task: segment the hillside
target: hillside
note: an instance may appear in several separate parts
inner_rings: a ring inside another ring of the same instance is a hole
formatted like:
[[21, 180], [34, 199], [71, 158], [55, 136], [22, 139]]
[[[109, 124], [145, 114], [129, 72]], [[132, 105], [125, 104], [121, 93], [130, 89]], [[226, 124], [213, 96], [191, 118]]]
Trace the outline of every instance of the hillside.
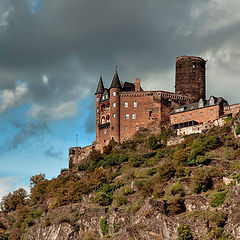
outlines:
[[225, 127], [220, 128], [216, 127], [203, 134], [186, 136], [183, 142], [175, 146], [167, 147], [167, 141], [170, 136], [174, 136], [171, 131], [167, 130], [159, 135], [152, 135], [147, 131], [143, 131], [133, 137], [134, 138], [119, 145], [114, 142], [105, 147], [103, 153], [93, 150], [88, 157], [85, 162], [72, 171], [63, 170], [57, 178], [47, 181], [43, 173], [30, 178], [31, 190], [30, 197], [22, 188], [4, 197], [1, 204], [2, 210], [0, 214], [0, 239], [51, 240], [81, 239], [85, 240], [96, 239], [131, 239], [186, 240], [197, 239], [202, 240], [217, 239], [221, 240], [234, 239], [240, 239], [240, 197], [240, 142], [236, 135], [240, 133], [240, 120], [238, 116], [235, 119], [227, 119]]

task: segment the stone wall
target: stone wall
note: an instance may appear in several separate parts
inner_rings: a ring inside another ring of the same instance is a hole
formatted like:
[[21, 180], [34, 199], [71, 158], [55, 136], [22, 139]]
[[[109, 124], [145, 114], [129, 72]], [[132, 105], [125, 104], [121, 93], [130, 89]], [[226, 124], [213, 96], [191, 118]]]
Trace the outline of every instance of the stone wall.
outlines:
[[227, 115], [232, 114], [233, 118], [234, 117], [240, 112], [240, 103], [236, 103], [238, 104], [227, 105], [229, 106], [224, 106], [224, 113]]
[[71, 169], [78, 166], [79, 164], [84, 162], [91, 151], [92, 149], [92, 145], [84, 147], [83, 148], [79, 147], [73, 147], [69, 148], [69, 169]]

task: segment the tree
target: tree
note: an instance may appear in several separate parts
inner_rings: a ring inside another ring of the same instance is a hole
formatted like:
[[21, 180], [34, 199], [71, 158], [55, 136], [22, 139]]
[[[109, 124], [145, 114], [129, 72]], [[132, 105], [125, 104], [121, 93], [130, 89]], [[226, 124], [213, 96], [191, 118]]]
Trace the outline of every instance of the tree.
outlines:
[[35, 175], [31, 177], [30, 178], [30, 186], [31, 188], [35, 185], [44, 180], [45, 180], [45, 174], [41, 173], [36, 175]]
[[2, 198], [1, 207], [2, 211], [7, 212], [14, 211], [20, 206], [24, 206], [26, 205], [28, 201], [27, 197], [27, 193], [25, 189], [21, 188], [17, 189], [19, 190], [16, 190], [12, 193], [10, 193]]

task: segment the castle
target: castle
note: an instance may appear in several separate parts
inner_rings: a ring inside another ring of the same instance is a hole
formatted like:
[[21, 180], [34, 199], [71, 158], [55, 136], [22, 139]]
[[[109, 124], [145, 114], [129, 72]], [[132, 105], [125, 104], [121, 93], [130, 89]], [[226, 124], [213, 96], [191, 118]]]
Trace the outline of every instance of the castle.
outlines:
[[141, 88], [140, 79], [137, 77], [134, 83], [120, 81], [117, 70], [114, 75], [110, 88], [105, 88], [103, 82], [102, 77], [100, 77], [95, 95], [96, 97], [96, 141], [91, 145], [83, 148], [79, 147], [69, 148], [69, 169], [76, 165], [87, 156], [93, 147], [100, 150], [112, 140], [120, 143], [132, 137], [138, 131], [142, 129], [148, 129], [155, 133], [159, 133], [163, 127], [170, 126], [174, 129], [176, 129], [178, 134], [188, 134], [195, 133], [193, 127], [197, 125], [196, 133], [201, 131], [211, 123], [225, 115], [234, 115], [240, 111], [240, 104], [229, 105], [225, 99], [212, 96], [206, 101], [206, 61], [200, 57], [192, 56], [179, 56], [176, 60], [175, 92], [169, 92], [160, 90], [154, 91], [145, 91]]
[[199, 57], [182, 56], [177, 58], [176, 65], [175, 92], [169, 92], [160, 90], [156, 91], [144, 91], [141, 87], [139, 78], [136, 79], [134, 83], [125, 82], [121, 83], [117, 71], [115, 73], [110, 88], [105, 88], [101, 76], [100, 78], [96, 92], [96, 137], [95, 146], [97, 149], [101, 149], [112, 139], [118, 142], [122, 142], [128, 139], [142, 128], [151, 128], [158, 133], [162, 127], [170, 124], [170, 113], [178, 106], [195, 102], [201, 99], [205, 100], [206, 93], [205, 74], [205, 69], [206, 61]]

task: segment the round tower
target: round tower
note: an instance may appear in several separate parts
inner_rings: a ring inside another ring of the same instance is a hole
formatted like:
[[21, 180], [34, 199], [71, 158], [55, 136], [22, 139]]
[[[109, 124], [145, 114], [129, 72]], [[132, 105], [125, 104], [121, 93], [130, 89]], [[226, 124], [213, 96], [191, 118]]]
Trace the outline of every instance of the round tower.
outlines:
[[120, 142], [120, 98], [119, 94], [122, 88], [121, 85], [118, 75], [117, 71], [116, 71], [111, 84], [110, 89], [110, 120], [111, 134], [111, 138], [115, 140], [116, 142]]
[[178, 94], [182, 94], [191, 97], [191, 102], [195, 102], [202, 98], [203, 99], [205, 100], [206, 94], [205, 68], [206, 62], [205, 60], [199, 57], [191, 56], [181, 56], [176, 58], [176, 69], [175, 88], [175, 92]]
[[104, 91], [104, 87], [102, 79], [102, 76], [100, 76], [100, 77], [97, 89], [95, 94], [96, 98], [96, 123], [95, 121], [96, 125], [96, 140], [98, 143], [100, 136], [100, 131], [98, 126], [101, 124], [100, 121], [100, 103], [101, 97]]

